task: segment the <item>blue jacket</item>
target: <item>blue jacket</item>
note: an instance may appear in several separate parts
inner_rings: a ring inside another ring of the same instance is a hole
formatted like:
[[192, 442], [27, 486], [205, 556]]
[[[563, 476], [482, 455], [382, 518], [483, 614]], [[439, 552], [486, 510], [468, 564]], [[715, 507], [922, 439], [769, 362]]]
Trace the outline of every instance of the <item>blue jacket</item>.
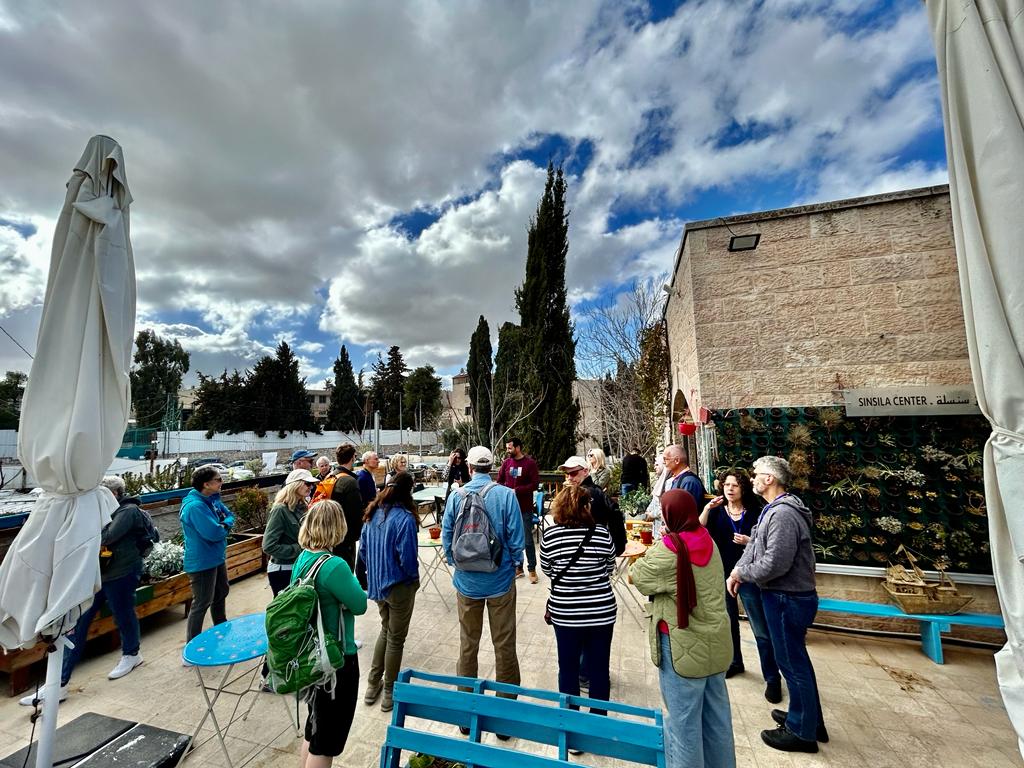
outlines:
[[360, 552], [367, 569], [368, 598], [376, 601], [385, 600], [394, 585], [418, 581], [418, 527], [415, 516], [401, 507], [376, 508], [371, 519], [364, 524], [361, 534]]
[[184, 539], [184, 569], [186, 574], [215, 568], [226, 561], [226, 541], [233, 519], [230, 511], [220, 500], [219, 494], [205, 496], [193, 488], [183, 499], [179, 515]]
[[[508, 592], [515, 577], [515, 564], [522, 562], [522, 556], [525, 545], [525, 537], [521, 510], [515, 494], [511, 489], [497, 485], [486, 495], [485, 506], [492, 528], [503, 541], [504, 549], [501, 563], [496, 571], [491, 573], [469, 572], [455, 568], [453, 582], [457, 591], [464, 596], [475, 599], [498, 597]], [[448, 498], [442, 523], [442, 543], [447, 562], [453, 566], [452, 545], [454, 521], [463, 502], [462, 494], [453, 492]], [[480, 492], [491, 480], [487, 473], [477, 472], [463, 489]]]
[[363, 467], [356, 475], [357, 483], [364, 506], [368, 506], [376, 497], [377, 491], [375, 480], [373, 474], [367, 469]]
[[688, 492], [694, 499], [698, 512], [702, 511], [706, 503], [705, 497], [706, 493], [703, 484], [697, 475], [688, 469], [674, 479], [666, 485], [664, 490], [680, 489]]

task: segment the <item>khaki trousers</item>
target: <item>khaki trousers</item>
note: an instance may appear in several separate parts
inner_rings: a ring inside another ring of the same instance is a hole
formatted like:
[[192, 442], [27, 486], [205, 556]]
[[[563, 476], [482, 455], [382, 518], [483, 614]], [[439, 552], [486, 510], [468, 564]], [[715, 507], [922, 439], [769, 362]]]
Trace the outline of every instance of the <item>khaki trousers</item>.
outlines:
[[381, 623], [381, 629], [375, 644], [367, 685], [376, 685], [383, 678], [385, 690], [391, 692], [401, 666], [405, 642], [407, 637], [415, 603], [416, 593], [419, 587], [419, 581], [393, 586], [385, 599], [377, 602]]
[[494, 598], [476, 599], [457, 594], [457, 601], [460, 626], [460, 655], [457, 665], [457, 674], [466, 677], [478, 677], [478, 654], [483, 625], [483, 614], [485, 606], [488, 614], [489, 628], [494, 648], [496, 665], [495, 680], [518, 685], [521, 680], [516, 645], [516, 587], [514, 581], [505, 594]]

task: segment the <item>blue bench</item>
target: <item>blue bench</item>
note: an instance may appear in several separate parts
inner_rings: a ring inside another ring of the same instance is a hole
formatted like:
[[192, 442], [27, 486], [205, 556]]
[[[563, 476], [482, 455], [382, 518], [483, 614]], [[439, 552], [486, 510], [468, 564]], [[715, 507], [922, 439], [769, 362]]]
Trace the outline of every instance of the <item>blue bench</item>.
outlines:
[[[568, 760], [568, 749], [579, 749], [591, 755], [603, 755], [644, 765], [665, 767], [664, 735], [661, 711], [611, 701], [607, 702], [480, 679], [434, 674], [405, 668], [400, 673], [393, 692], [394, 711], [381, 752], [380, 768], [399, 768], [402, 751], [418, 752], [482, 768], [551, 768], [575, 765]], [[494, 745], [480, 742], [485, 731], [558, 748], [558, 758], [515, 750], [515, 740]], [[451, 733], [415, 729], [412, 719], [451, 724]], [[607, 717], [574, 709], [569, 706], [598, 706], [608, 711]], [[468, 737], [460, 734], [456, 726], [470, 729]]]
[[872, 603], [826, 598], [819, 599], [818, 611], [842, 613], [874, 617], [911, 619], [919, 622], [922, 647], [926, 655], [938, 664], [944, 664], [941, 633], [950, 631], [952, 624], [983, 628], [1004, 629], [1004, 623], [1001, 615], [964, 613], [948, 615], [926, 614], [907, 614], [892, 604]]

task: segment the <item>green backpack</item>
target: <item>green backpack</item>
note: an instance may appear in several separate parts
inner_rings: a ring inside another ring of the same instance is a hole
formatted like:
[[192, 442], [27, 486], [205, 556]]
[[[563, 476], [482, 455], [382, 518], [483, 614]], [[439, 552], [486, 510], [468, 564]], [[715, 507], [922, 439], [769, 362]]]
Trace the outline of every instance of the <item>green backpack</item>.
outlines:
[[275, 693], [298, 692], [310, 686], [326, 684], [333, 687], [336, 670], [344, 665], [344, 646], [332, 633], [325, 633], [315, 583], [316, 577], [322, 565], [332, 557], [328, 554], [317, 560], [304, 576], [294, 582], [272, 599], [266, 611], [265, 625], [268, 642], [266, 660], [268, 668], [267, 683]]

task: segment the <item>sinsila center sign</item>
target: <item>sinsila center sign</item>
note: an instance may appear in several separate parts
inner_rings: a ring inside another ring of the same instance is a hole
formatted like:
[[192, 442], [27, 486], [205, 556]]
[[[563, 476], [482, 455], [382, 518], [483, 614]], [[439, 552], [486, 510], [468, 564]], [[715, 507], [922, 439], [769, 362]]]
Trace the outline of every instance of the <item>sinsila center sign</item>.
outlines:
[[928, 386], [907, 386], [902, 387], [843, 390], [846, 416], [934, 415], [951, 415], [980, 414], [975, 393], [972, 387]]

